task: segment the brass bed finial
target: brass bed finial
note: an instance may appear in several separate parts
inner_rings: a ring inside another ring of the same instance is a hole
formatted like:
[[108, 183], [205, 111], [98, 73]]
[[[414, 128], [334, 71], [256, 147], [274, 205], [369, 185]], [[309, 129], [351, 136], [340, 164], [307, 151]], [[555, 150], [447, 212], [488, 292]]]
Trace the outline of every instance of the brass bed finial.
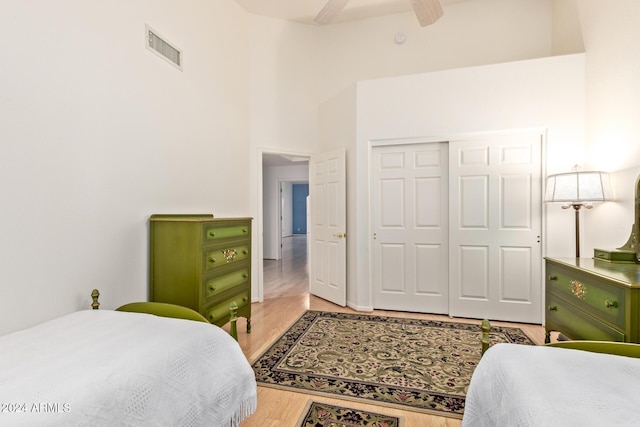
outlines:
[[96, 310], [98, 309], [100, 304], [98, 300], [100, 294], [98, 290], [96, 289], [94, 289], [91, 293], [92, 300], [92, 304], [91, 305], [92, 309]]

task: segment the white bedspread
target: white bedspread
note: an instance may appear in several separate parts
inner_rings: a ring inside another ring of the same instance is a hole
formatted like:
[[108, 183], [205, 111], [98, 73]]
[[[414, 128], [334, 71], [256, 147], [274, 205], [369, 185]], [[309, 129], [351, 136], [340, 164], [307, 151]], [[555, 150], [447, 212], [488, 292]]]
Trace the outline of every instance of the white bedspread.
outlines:
[[255, 377], [239, 346], [224, 330], [206, 323], [166, 318], [144, 314], [97, 310], [89, 310], [73, 313], [25, 330], [0, 337], [0, 425], [5, 426], [215, 426], [234, 426], [254, 412], [257, 400]]
[[508, 344], [497, 344], [489, 349], [482, 358], [473, 375], [466, 399], [464, 416], [462, 425], [466, 427], [487, 426], [556, 426], [560, 427], [575, 426], [640, 426], [640, 359], [549, 347]]

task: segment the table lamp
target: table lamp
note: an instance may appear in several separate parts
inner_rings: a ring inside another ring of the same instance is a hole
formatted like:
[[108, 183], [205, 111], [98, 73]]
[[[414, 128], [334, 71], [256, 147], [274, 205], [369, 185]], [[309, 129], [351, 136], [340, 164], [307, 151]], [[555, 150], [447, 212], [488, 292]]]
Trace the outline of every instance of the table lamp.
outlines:
[[576, 166], [572, 172], [556, 174], [551, 175], [547, 177], [547, 182], [544, 202], [549, 203], [558, 202], [563, 203], [562, 209], [574, 208], [575, 216], [576, 258], [580, 257], [579, 213], [582, 207], [586, 209], [592, 209], [592, 202], [600, 202], [609, 201], [613, 199], [608, 173], [600, 171], [579, 171]]

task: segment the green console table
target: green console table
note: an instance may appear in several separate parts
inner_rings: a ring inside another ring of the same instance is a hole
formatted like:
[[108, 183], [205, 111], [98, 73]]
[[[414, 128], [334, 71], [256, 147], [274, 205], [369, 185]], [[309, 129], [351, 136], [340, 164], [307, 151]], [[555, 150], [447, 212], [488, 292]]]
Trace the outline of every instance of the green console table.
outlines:
[[214, 218], [213, 215], [152, 215], [150, 219], [150, 256], [149, 287], [150, 301], [169, 303], [188, 307], [200, 313], [211, 323], [221, 326], [231, 321], [231, 308], [237, 311], [237, 316], [247, 318], [247, 333], [251, 330], [251, 218]]
[[588, 258], [545, 258], [546, 280], [546, 313], [545, 326], [547, 344], [551, 330], [558, 332], [573, 340], [596, 340], [630, 342], [640, 342], [640, 265], [633, 262], [620, 263]]

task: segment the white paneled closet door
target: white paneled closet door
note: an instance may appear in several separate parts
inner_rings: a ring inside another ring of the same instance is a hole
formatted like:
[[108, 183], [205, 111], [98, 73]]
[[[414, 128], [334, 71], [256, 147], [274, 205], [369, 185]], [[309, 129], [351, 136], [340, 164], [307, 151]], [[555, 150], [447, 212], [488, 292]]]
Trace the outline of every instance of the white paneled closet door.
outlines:
[[420, 143], [412, 144], [377, 146], [372, 149], [371, 173], [372, 265], [373, 307], [380, 309], [435, 313], [448, 313], [448, 285], [448, 176], [447, 143]]
[[494, 135], [475, 139], [449, 141], [450, 231], [449, 273], [450, 285], [450, 315], [458, 317], [483, 318], [533, 323], [542, 323], [541, 244], [541, 161], [542, 135], [538, 132]]

